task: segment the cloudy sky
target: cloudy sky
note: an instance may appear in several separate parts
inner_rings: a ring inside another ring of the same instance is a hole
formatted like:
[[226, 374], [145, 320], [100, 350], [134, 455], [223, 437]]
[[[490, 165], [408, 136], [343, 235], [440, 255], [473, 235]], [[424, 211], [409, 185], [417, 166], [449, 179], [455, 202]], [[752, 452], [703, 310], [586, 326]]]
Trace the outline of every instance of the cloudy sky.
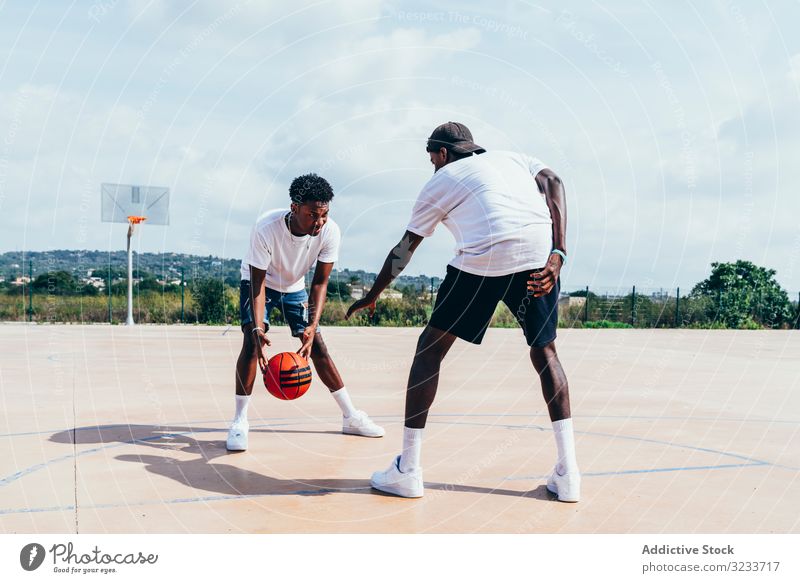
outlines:
[[[331, 212], [345, 233], [339, 266], [375, 270], [402, 233], [417, 192], [432, 172], [423, 145], [435, 125], [452, 119], [466, 123], [484, 148], [521, 150], [547, 162], [567, 183], [570, 261], [562, 275], [565, 287], [688, 287], [708, 274], [711, 262], [746, 259], [777, 270], [780, 283], [795, 295], [800, 288], [800, 87], [800, 5], [796, 2], [426, 2], [335, 1], [330, 2], [99, 0], [95, 2], [0, 1], [0, 250], [124, 249], [125, 226], [100, 223], [100, 182], [164, 185], [171, 189], [170, 227], [144, 226], [135, 245], [142, 251], [176, 251], [240, 258], [257, 214], [287, 204], [291, 178], [312, 170], [328, 178], [337, 192]], [[454, 243], [443, 227], [418, 250], [408, 272], [442, 275]]]

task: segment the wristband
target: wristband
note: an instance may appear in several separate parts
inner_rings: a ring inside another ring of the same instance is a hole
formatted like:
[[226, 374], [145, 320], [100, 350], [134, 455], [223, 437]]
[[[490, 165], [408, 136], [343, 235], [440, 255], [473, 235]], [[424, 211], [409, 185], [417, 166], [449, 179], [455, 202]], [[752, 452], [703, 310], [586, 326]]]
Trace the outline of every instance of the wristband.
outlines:
[[260, 328], [261, 327], [255, 326], [252, 331], [252, 333], [256, 334], [257, 333], [260, 331], [264, 331]]
[[566, 253], [561, 250], [557, 249], [553, 249], [550, 255], [555, 254], [559, 255], [562, 259], [562, 263], [566, 265], [567, 258]]

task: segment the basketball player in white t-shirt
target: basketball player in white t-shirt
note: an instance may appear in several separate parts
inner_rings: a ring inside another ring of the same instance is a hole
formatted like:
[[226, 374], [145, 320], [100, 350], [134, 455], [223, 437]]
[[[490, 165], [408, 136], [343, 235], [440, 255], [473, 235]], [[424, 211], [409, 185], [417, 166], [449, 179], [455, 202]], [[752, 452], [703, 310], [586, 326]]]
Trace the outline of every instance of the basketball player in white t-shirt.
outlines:
[[[269, 328], [269, 315], [273, 308], [281, 310], [292, 334], [302, 342], [298, 353], [304, 358], [311, 358], [318, 376], [328, 388], [343, 413], [343, 433], [382, 438], [384, 430], [373, 422], [365, 412], [354, 409], [347, 390], [320, 334], [319, 323], [325, 302], [330, 273], [338, 255], [341, 236], [338, 225], [328, 216], [330, 202], [334, 195], [329, 182], [314, 173], [295, 178], [290, 187], [291, 208], [269, 211], [260, 217], [252, 231], [249, 249], [241, 264], [240, 308], [243, 336], [243, 343], [236, 367], [235, 390], [236, 411], [227, 439], [227, 449], [231, 451], [247, 450], [249, 429], [247, 410], [258, 368], [265, 369], [267, 364], [266, 347], [271, 344], [266, 334]], [[315, 270], [310, 289], [310, 300], [305, 288], [305, 275], [313, 266]]]
[[349, 307], [347, 318], [364, 307], [374, 311], [375, 301], [390, 282], [401, 272], [422, 240], [431, 235], [441, 221], [457, 240], [457, 255], [448, 264], [446, 277], [439, 289], [430, 322], [420, 336], [407, 387], [403, 449], [387, 470], [373, 474], [371, 483], [376, 489], [406, 497], [421, 497], [424, 491], [420, 464], [422, 432], [437, 389], [440, 364], [457, 337], [479, 345], [500, 300], [508, 306], [523, 329], [533, 366], [538, 373], [555, 435], [558, 458], [546, 487], [563, 502], [577, 502], [580, 495], [580, 475], [576, 461], [568, 385], [554, 345], [558, 317], [559, 273], [566, 256], [566, 206], [563, 186], [557, 175], [538, 160], [521, 154], [499, 151], [487, 152], [475, 144], [467, 126], [452, 121], [436, 128], [428, 140], [427, 150], [436, 172], [420, 192], [404, 235], [397, 247], [390, 252], [369, 294]]

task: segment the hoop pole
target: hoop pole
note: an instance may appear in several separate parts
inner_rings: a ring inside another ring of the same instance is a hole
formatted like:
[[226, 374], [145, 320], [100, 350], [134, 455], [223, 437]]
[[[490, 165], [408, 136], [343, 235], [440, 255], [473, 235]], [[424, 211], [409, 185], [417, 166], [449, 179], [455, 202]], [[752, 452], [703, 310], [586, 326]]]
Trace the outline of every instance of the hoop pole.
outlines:
[[109, 258], [107, 292], [108, 290], [108, 320], [109, 324], [112, 324], [112, 287], [111, 266], [111, 262]]
[[28, 293], [29, 297], [28, 318], [28, 322], [32, 322], [33, 310], [32, 302], [33, 294], [33, 285], [32, 264], [32, 260], [29, 260], [29, 278]]
[[127, 239], [127, 308], [127, 313], [126, 326], [134, 326], [133, 313], [133, 307], [132, 292], [133, 288], [132, 275], [132, 253], [131, 240], [134, 230], [135, 225], [131, 223], [128, 230]]
[[184, 274], [184, 268], [182, 265], [181, 270], [181, 324], [185, 323], [184, 322], [184, 295], [185, 291]]

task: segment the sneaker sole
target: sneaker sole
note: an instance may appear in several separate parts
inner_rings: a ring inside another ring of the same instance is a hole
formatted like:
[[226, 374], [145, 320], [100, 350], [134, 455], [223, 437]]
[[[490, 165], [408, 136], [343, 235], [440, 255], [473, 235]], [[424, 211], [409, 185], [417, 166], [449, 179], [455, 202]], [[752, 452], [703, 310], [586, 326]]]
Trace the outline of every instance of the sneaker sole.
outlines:
[[378, 438], [385, 436], [385, 431], [381, 433], [377, 434], [371, 434], [363, 433], [355, 429], [343, 428], [342, 433], [350, 435], [365, 436], [363, 437]]
[[548, 485], [546, 488], [548, 492], [549, 492], [557, 497], [558, 501], [568, 503], [575, 503], [579, 502], [579, 497], [562, 497]]
[[371, 487], [376, 490], [386, 493], [405, 498], [421, 498], [424, 494], [424, 489], [421, 491], [413, 490], [405, 488], [399, 488], [389, 485], [379, 486], [371, 481]]
[[246, 451], [247, 449], [247, 445], [241, 446], [232, 446], [226, 443], [226, 450], [230, 452], [237, 452]]

